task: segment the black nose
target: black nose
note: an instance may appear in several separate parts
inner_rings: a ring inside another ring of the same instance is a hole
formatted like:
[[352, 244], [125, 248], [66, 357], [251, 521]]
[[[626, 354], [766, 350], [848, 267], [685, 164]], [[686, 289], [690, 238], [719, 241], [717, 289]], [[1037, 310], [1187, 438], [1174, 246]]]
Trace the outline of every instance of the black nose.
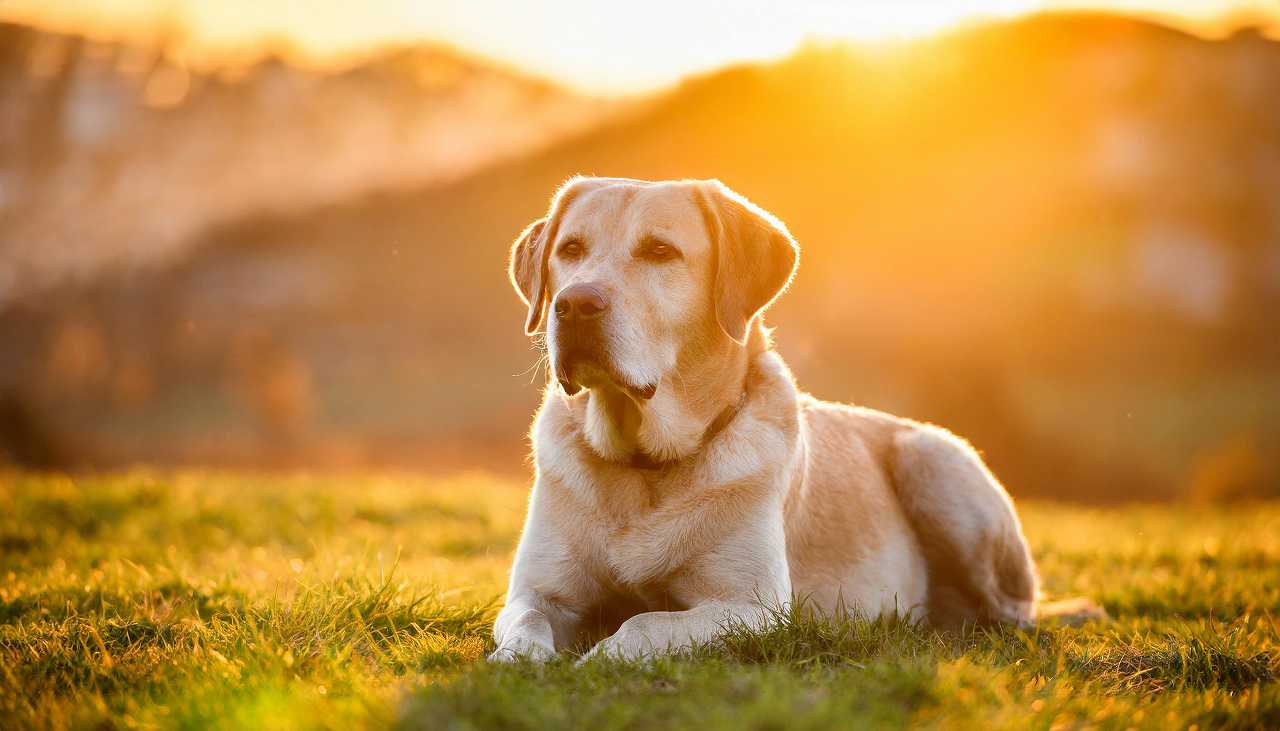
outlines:
[[580, 319], [584, 320], [599, 317], [607, 310], [608, 304], [602, 291], [594, 285], [586, 284], [577, 284], [566, 288], [556, 298], [554, 309], [557, 319], [565, 321]]

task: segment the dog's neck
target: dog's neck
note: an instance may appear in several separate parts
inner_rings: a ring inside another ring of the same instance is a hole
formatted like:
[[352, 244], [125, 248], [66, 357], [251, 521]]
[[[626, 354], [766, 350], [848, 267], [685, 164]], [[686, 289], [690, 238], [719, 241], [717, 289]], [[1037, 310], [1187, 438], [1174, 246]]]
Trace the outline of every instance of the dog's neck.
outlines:
[[699, 352], [681, 355], [683, 361], [673, 373], [664, 377], [652, 398], [640, 401], [612, 384], [591, 388], [578, 400], [579, 408], [573, 409], [584, 437], [594, 452], [606, 460], [641, 465], [657, 466], [681, 460], [698, 450], [710, 433], [724, 427], [743, 403], [745, 381], [751, 355], [764, 348], [765, 334], [755, 327], [746, 347], [724, 338]]

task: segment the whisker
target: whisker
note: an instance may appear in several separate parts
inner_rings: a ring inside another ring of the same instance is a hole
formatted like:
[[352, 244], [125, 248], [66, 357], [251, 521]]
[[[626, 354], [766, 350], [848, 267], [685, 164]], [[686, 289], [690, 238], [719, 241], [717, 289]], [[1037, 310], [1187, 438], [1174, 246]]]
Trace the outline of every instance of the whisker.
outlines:
[[532, 384], [536, 378], [539, 370], [545, 367], [549, 371], [550, 367], [549, 358], [549, 352], [546, 346], [546, 337], [545, 333], [536, 333], [531, 340], [531, 348], [539, 353], [538, 357], [530, 367], [512, 376], [522, 376], [530, 373], [530, 378], [528, 382]]

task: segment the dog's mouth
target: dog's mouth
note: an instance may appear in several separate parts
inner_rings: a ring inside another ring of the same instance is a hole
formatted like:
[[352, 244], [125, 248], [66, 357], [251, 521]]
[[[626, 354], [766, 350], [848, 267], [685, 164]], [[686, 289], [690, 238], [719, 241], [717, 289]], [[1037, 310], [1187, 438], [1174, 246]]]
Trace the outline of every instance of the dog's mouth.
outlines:
[[634, 384], [619, 372], [608, 359], [599, 354], [580, 349], [572, 349], [557, 356], [555, 366], [555, 375], [566, 395], [573, 396], [585, 388], [591, 388], [610, 384], [623, 391], [636, 401], [647, 401], [656, 394], [657, 384]]

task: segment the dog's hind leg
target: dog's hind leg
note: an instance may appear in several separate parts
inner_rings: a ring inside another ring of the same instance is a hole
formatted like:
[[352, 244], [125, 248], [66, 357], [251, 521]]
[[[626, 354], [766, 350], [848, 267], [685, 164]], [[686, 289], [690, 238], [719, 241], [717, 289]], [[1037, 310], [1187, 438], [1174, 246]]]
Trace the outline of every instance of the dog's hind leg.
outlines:
[[970, 623], [999, 622], [1027, 626], [1035, 621], [1039, 579], [1018, 518], [1008, 494], [967, 443], [941, 428], [914, 424], [895, 435], [892, 459], [892, 475], [897, 496], [919, 538], [929, 567], [929, 618], [932, 623], [947, 626]]

